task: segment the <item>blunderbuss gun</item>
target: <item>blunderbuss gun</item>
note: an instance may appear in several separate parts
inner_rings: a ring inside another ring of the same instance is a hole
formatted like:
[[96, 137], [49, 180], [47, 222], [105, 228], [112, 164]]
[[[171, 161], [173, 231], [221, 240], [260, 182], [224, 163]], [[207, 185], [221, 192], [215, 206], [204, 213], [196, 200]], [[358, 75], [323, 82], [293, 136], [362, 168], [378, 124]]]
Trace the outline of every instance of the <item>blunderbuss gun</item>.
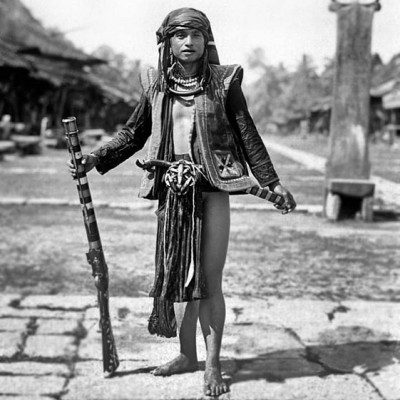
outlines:
[[[203, 174], [201, 166], [194, 165], [193, 163], [183, 160], [179, 160], [174, 162], [170, 162], [162, 160], [147, 160], [141, 161], [137, 160], [136, 163], [142, 169], [150, 171], [155, 167], [166, 168], [167, 170], [164, 179], [166, 184], [173, 189], [173, 192], [184, 193], [189, 186], [193, 184], [196, 174]], [[249, 188], [244, 190], [244, 192], [269, 201], [279, 206], [283, 206], [285, 199], [281, 196], [265, 188], [261, 187], [255, 183], [255, 185]], [[190, 177], [189, 179], [185, 176], [186, 171]]]
[[98, 301], [100, 316], [100, 325], [102, 340], [102, 346], [104, 377], [111, 377], [119, 365], [119, 361], [116, 349], [111, 323], [109, 309], [109, 295], [108, 288], [109, 284], [108, 269], [104, 255], [88, 182], [84, 166], [82, 163], [82, 152], [78, 134], [78, 130], [75, 117], [69, 117], [62, 120], [65, 130], [65, 134], [68, 148], [71, 159], [76, 171], [76, 182], [83, 215], [84, 224], [86, 231], [89, 247], [87, 254], [87, 261], [91, 266], [97, 292]]

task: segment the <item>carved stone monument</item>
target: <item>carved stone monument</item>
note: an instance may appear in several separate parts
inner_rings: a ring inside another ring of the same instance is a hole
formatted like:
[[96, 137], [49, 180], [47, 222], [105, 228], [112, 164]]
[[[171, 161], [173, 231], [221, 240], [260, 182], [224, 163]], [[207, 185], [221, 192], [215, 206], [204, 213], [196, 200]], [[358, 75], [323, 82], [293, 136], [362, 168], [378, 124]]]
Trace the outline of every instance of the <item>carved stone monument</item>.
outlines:
[[337, 13], [337, 45], [336, 50], [334, 83], [330, 129], [329, 154], [326, 167], [324, 211], [326, 218], [333, 220], [337, 220], [342, 217], [351, 217], [360, 214], [364, 220], [369, 221], [373, 218], [372, 210], [374, 190], [374, 185], [370, 180], [370, 164], [368, 154], [368, 145], [371, 62], [371, 47], [372, 23], [374, 12], [380, 9], [379, 0], [362, 4], [357, 1], [340, 2], [333, 0], [329, 9]]

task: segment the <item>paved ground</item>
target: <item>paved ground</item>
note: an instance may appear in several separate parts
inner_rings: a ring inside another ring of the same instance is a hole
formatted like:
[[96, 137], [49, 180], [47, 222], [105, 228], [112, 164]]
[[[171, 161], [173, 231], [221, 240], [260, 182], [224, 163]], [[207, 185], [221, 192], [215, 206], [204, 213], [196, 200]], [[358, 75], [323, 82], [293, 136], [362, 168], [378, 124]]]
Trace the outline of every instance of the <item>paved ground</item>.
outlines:
[[[230, 385], [230, 393], [221, 397], [225, 399], [301, 400], [400, 400], [400, 303], [351, 301], [336, 302], [324, 301], [267, 299], [228, 297], [227, 302], [227, 321], [222, 353], [224, 375]], [[115, 377], [108, 380], [102, 378], [100, 335], [98, 331], [98, 312], [94, 296], [23, 296], [19, 293], [0, 296], [0, 400], [21, 400], [56, 399], [60, 400], [101, 399], [201, 399], [204, 364], [204, 346], [199, 336], [200, 372], [165, 378], [152, 376], [149, 372], [153, 367], [172, 358], [177, 352], [177, 340], [158, 338], [147, 334], [147, 319], [151, 310], [151, 299], [144, 297], [133, 298], [113, 297], [111, 303], [114, 330], [121, 364]], [[7, 192], [1, 202], [9, 204], [22, 202], [29, 204], [56, 203], [70, 200], [63, 197], [14, 197], [24, 191]], [[317, 190], [321, 177], [318, 165], [324, 160], [313, 159], [297, 183], [300, 187], [311, 182]], [[30, 179], [26, 171], [15, 171], [16, 165], [3, 169], [4, 184], [21, 172], [21, 176]], [[292, 153], [274, 148], [275, 153], [301, 160], [300, 153]], [[303, 204], [318, 206], [318, 197], [306, 195]], [[391, 189], [396, 193], [398, 185], [389, 183], [384, 191], [391, 200]], [[302, 165], [307, 165], [311, 158], [306, 156]], [[290, 180], [290, 168], [283, 172]], [[47, 178], [57, 177], [49, 173]], [[234, 207], [245, 207], [234, 203]]]
[[[340, 304], [331, 302], [267, 300], [227, 298], [227, 324], [222, 355], [224, 376], [230, 384], [230, 393], [220, 397], [225, 399], [306, 400], [396, 400], [400, 399], [400, 304], [376, 302], [344, 302]], [[177, 340], [154, 337], [147, 334], [147, 320], [151, 307], [151, 298], [111, 298], [114, 332], [121, 362], [118, 372], [112, 379], [103, 379], [102, 374], [100, 335], [97, 322], [98, 310], [92, 296], [38, 296], [2, 295], [0, 299], [0, 399], [30, 399], [49, 398], [66, 400], [135, 399], [203, 399], [201, 390], [204, 365], [204, 347], [199, 335], [200, 371], [167, 378], [153, 376], [148, 372], [155, 366], [170, 359], [176, 354]]]

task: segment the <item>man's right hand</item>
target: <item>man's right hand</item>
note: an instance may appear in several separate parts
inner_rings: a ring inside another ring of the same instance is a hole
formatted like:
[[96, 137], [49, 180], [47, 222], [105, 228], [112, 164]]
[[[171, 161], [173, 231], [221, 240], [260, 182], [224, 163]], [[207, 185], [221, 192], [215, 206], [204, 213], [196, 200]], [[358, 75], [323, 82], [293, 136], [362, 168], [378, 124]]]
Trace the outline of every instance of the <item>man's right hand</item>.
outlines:
[[[84, 154], [82, 158], [82, 164], [85, 168], [85, 172], [88, 172], [94, 168], [98, 163], [98, 158], [95, 156], [91, 154]], [[67, 163], [68, 170], [71, 175], [73, 179], [76, 179], [76, 170], [72, 160], [68, 160]]]

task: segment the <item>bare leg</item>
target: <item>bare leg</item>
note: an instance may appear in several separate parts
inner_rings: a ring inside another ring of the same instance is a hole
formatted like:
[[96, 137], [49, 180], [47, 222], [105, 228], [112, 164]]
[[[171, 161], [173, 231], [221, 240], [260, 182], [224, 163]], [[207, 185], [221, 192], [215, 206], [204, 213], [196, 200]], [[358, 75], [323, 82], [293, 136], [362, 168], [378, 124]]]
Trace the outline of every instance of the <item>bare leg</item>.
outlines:
[[225, 319], [225, 303], [222, 288], [222, 274], [227, 252], [229, 237], [230, 219], [229, 196], [227, 193], [219, 192], [204, 193], [204, 210], [202, 238], [202, 257], [201, 262], [206, 276], [209, 293], [209, 298], [204, 300], [200, 300], [199, 316], [202, 330], [206, 345], [207, 353], [204, 381], [204, 394], [211, 396], [217, 396], [228, 391], [228, 388], [221, 376], [220, 355], [221, 344]]
[[192, 301], [194, 302], [182, 303], [175, 303], [174, 306], [178, 329], [180, 344], [180, 354], [175, 358], [169, 362], [160, 366], [151, 372], [155, 375], [164, 376], [181, 373], [197, 371], [198, 365], [196, 346], [196, 328], [198, 317], [198, 301]]

